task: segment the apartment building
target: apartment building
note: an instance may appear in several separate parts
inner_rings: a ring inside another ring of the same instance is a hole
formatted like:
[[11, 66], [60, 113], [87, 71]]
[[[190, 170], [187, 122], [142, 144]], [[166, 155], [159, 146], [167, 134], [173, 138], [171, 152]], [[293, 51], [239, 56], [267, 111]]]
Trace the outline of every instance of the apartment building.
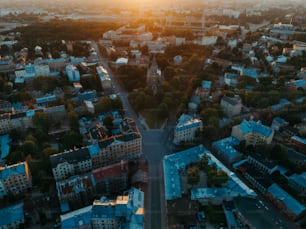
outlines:
[[142, 137], [137, 127], [136, 126], [135, 121], [131, 119], [125, 118], [120, 125], [120, 133], [104, 139], [98, 142], [100, 150], [96, 150], [91, 152], [91, 156], [93, 167], [97, 168], [119, 162], [122, 160], [126, 160], [131, 159], [138, 157], [142, 154]]
[[187, 142], [195, 140], [197, 133], [198, 132], [202, 131], [202, 120], [198, 119], [199, 118], [194, 118], [191, 116], [186, 114], [182, 114], [179, 119], [175, 128], [174, 132], [174, 136], [173, 143], [175, 144], [179, 144], [183, 142]]
[[62, 153], [56, 154], [50, 156], [50, 159], [52, 170], [53, 175], [56, 181], [57, 181], [68, 178], [70, 176], [79, 174], [83, 174], [92, 170], [92, 163], [88, 147], [81, 147], [83, 148], [66, 151]]
[[269, 127], [264, 125], [259, 121], [256, 122], [252, 120], [248, 121], [244, 119], [241, 123], [237, 125], [232, 127], [232, 131], [231, 136], [235, 137], [241, 141], [244, 140], [246, 141], [246, 145], [255, 145], [264, 143], [269, 144], [271, 143], [274, 135], [274, 131], [273, 129]]
[[28, 190], [28, 189], [32, 187], [32, 180], [29, 168], [27, 162], [22, 162], [4, 167], [0, 167], [0, 183], [2, 184], [0, 189], [1, 193], [0, 195], [6, 191], [8, 193], [12, 193], [13, 195], [17, 195]]

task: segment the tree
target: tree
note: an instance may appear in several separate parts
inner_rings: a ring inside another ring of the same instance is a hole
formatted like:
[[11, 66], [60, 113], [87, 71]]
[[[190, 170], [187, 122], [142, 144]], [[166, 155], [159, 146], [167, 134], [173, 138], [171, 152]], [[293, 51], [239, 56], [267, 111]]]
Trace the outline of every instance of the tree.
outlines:
[[198, 183], [200, 180], [200, 171], [197, 167], [193, 167], [189, 169], [187, 173], [187, 183], [193, 186], [194, 185], [198, 184]]
[[198, 165], [199, 169], [203, 171], [206, 171], [209, 165], [208, 166], [209, 159], [208, 161], [208, 157], [209, 156], [205, 155], [199, 160]]
[[113, 121], [114, 119], [112, 115], [110, 115], [106, 116], [103, 120], [103, 123], [109, 131], [110, 130], [113, 128]]
[[74, 147], [75, 146], [81, 146], [82, 144], [82, 137], [78, 132], [72, 131], [70, 131], [64, 135], [62, 143], [65, 150], [66, 149], [70, 149]]
[[33, 123], [33, 124], [36, 128], [40, 128], [46, 131], [48, 131], [50, 129], [52, 120], [51, 119], [48, 115], [47, 113], [42, 112], [38, 112], [37, 114], [36, 112], [32, 119]]

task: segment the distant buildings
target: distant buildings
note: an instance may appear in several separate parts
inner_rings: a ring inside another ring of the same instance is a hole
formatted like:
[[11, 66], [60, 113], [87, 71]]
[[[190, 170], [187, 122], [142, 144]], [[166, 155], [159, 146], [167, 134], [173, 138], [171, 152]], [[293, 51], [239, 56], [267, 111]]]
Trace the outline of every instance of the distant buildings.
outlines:
[[274, 135], [274, 130], [269, 127], [264, 125], [259, 121], [256, 122], [252, 120], [248, 121], [244, 119], [240, 124], [232, 127], [232, 131], [231, 136], [235, 137], [241, 141], [244, 140], [246, 141], [246, 145], [255, 145], [264, 143], [269, 144], [271, 143]]
[[78, 69], [73, 65], [72, 64], [68, 64], [66, 67], [66, 73], [68, 77], [69, 81], [73, 82], [77, 82], [80, 81], [80, 73]]
[[0, 197], [2, 197], [9, 193], [16, 195], [25, 192], [30, 188], [32, 187], [32, 179], [29, 168], [27, 162], [22, 162], [4, 167], [0, 167]]
[[198, 119], [199, 118], [194, 118], [191, 116], [184, 114], [183, 113], [180, 117], [174, 130], [174, 137], [173, 142], [174, 144], [178, 144], [195, 140], [196, 138], [198, 133], [202, 131], [202, 120]]
[[107, 70], [102, 66], [97, 66], [99, 67], [96, 67], [97, 72], [100, 79], [103, 91], [107, 93], [110, 93], [112, 88], [112, 84], [111, 79], [109, 75]]

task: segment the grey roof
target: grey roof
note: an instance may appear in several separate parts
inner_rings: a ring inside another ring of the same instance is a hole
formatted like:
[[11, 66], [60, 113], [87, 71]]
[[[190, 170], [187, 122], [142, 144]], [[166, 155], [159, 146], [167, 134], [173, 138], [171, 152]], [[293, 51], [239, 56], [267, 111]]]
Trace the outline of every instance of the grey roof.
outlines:
[[89, 151], [87, 147], [84, 147], [79, 149], [67, 151], [64, 152], [59, 154], [55, 154], [50, 156], [51, 166], [53, 168], [57, 167], [57, 165], [64, 162], [68, 162], [70, 164], [75, 164], [82, 161], [89, 160], [90, 160], [90, 155]]

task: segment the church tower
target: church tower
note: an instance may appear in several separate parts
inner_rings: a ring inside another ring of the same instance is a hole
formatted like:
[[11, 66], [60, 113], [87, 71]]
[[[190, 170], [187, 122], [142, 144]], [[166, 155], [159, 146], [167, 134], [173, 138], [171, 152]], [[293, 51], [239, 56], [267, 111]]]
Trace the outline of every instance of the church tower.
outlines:
[[156, 95], [158, 91], [158, 89], [161, 84], [163, 79], [162, 80], [162, 75], [161, 71], [158, 67], [156, 60], [156, 58], [154, 55], [153, 60], [151, 65], [148, 69], [147, 72], [147, 83], [149, 87], [151, 87], [152, 90], [154, 95]]

